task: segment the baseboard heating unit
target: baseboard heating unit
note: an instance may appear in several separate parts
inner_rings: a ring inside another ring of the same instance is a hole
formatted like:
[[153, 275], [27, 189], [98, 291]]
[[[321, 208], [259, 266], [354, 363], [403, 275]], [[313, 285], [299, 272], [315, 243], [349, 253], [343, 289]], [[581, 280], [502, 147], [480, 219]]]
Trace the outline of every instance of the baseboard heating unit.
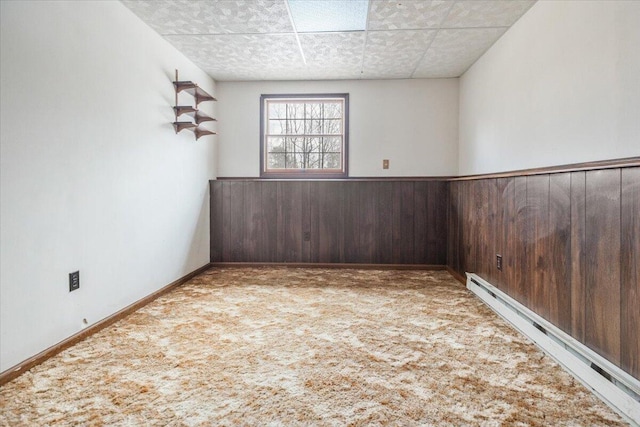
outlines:
[[636, 379], [521, 304], [475, 274], [467, 273], [467, 288], [475, 294], [493, 310], [532, 341], [602, 400], [618, 413], [633, 426], [640, 427], [640, 382]]

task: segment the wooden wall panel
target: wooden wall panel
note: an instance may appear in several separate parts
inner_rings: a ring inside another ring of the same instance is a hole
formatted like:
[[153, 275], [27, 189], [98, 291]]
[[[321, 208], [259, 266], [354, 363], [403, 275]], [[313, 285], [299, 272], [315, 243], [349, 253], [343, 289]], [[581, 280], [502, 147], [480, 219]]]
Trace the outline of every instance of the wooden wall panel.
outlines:
[[[317, 247], [319, 223], [318, 212], [318, 182], [308, 182], [303, 183], [304, 189], [302, 200], [302, 217], [303, 223], [302, 227], [303, 235], [303, 241], [302, 243], [303, 253], [302, 262], [317, 262], [318, 251]], [[303, 233], [308, 233], [307, 237]]]
[[278, 186], [277, 182], [263, 182], [261, 185], [261, 219], [262, 223], [261, 228], [262, 232], [260, 236], [260, 258], [265, 262], [274, 262], [277, 258], [278, 249], [277, 245], [278, 241]]
[[570, 195], [571, 187], [571, 177], [569, 173], [552, 174], [549, 178], [549, 216], [548, 220], [549, 232], [547, 240], [548, 247], [545, 252], [546, 263], [548, 268], [547, 283], [540, 285], [548, 287], [547, 298], [548, 315], [547, 319], [566, 332], [571, 334], [571, 199]]
[[460, 273], [464, 275], [465, 272], [471, 272], [475, 271], [475, 267], [473, 266], [471, 257], [475, 255], [475, 248], [473, 248], [473, 232], [471, 224], [472, 218], [472, 197], [475, 180], [467, 183], [461, 183], [459, 190], [459, 198], [458, 205], [460, 214], [459, 229], [459, 263]]
[[210, 185], [210, 262], [221, 262], [223, 254], [223, 189], [222, 185], [216, 185], [212, 182]]
[[244, 205], [244, 190], [247, 183], [239, 182], [230, 182], [224, 183], [223, 196], [223, 203], [227, 203], [223, 208], [223, 225], [224, 231], [228, 232], [229, 238], [223, 239], [223, 261], [228, 262], [235, 262], [242, 261], [245, 257], [244, 247], [243, 249], [245, 216]]
[[392, 263], [399, 264], [410, 264], [414, 263], [413, 249], [414, 247], [414, 234], [413, 211], [414, 206], [413, 195], [413, 182], [393, 182], [392, 205], [393, 209], [392, 218], [392, 240], [393, 244], [392, 251]]
[[501, 229], [498, 225], [497, 220], [500, 207], [500, 201], [498, 195], [498, 179], [486, 179], [487, 214], [487, 218], [486, 222], [487, 226], [487, 253], [485, 254], [483, 263], [489, 281], [495, 284], [499, 289], [501, 286], [499, 272], [496, 265], [496, 254], [501, 253], [498, 249], [498, 241]]
[[243, 197], [244, 212], [242, 249], [248, 257], [262, 261], [262, 245], [263, 223], [262, 219], [263, 215], [262, 202], [262, 186], [260, 182], [248, 182], [243, 184], [244, 188]]
[[640, 167], [622, 170], [621, 185], [621, 234], [622, 238], [621, 257], [621, 367], [640, 379], [640, 233]]
[[571, 335], [582, 342], [585, 342], [585, 309], [586, 303], [585, 298], [586, 294], [585, 287], [585, 259], [586, 247], [585, 243], [586, 217], [586, 172], [571, 172], [571, 191], [570, 195], [571, 211], [571, 237], [570, 241], [571, 251]]
[[[289, 183], [277, 182], [277, 227], [276, 260], [283, 262], [303, 262], [303, 253], [302, 249], [303, 237], [303, 198], [306, 193], [304, 187], [306, 183], [298, 182], [293, 182]], [[231, 235], [228, 232], [225, 236], [225, 240], [232, 239]]]
[[332, 182], [318, 187], [318, 210], [319, 208], [318, 221], [319, 225], [317, 238], [319, 242], [318, 248], [319, 252], [318, 261], [324, 263], [337, 263], [344, 262], [344, 185], [340, 182]]
[[515, 277], [514, 263], [515, 261], [515, 241], [513, 237], [515, 234], [515, 205], [514, 182], [514, 178], [498, 178], [496, 181], [496, 214], [494, 228], [496, 234], [495, 239], [495, 252], [502, 256], [502, 270], [496, 269], [496, 276], [495, 283], [498, 288], [511, 295]]
[[[375, 182], [359, 182], [357, 186], [358, 192], [358, 215], [357, 219], [358, 235], [358, 240], [356, 241], [357, 249], [357, 255], [354, 261], [360, 263], [372, 263], [375, 256], [375, 247], [377, 239], [376, 232], [376, 227], [377, 207], [379, 203], [377, 190]], [[412, 241], [414, 236], [411, 236]]]
[[529, 211], [527, 195], [527, 181], [526, 177], [514, 177], [514, 233], [510, 236], [514, 241], [515, 256], [514, 263], [514, 279], [511, 296], [524, 305], [529, 306], [529, 291], [533, 266], [530, 263], [530, 258], [529, 254], [530, 250], [529, 243], [533, 238], [532, 225], [529, 219], [530, 215]]
[[585, 239], [586, 255], [585, 285], [586, 289], [585, 302], [585, 340], [589, 346], [616, 364], [620, 363], [620, 255], [621, 240], [620, 235], [620, 182], [621, 170], [612, 170], [590, 171], [586, 173], [586, 235]]
[[449, 187], [448, 225], [448, 231], [447, 248], [448, 252], [447, 257], [447, 265], [457, 272], [461, 272], [459, 257], [459, 251], [461, 240], [459, 233], [460, 212], [459, 199], [459, 189], [462, 183], [458, 182], [450, 182]]
[[549, 226], [549, 175], [540, 175], [527, 177], [527, 202], [526, 209], [527, 233], [526, 237], [528, 274], [526, 280], [529, 290], [529, 299], [530, 307], [544, 318], [549, 319], [548, 294], [549, 290], [548, 283], [549, 261], [547, 244], [550, 233]]
[[494, 234], [493, 236], [491, 212], [490, 190], [493, 180], [479, 180], [475, 182], [473, 194], [473, 210], [471, 214], [472, 223], [470, 230], [472, 234], [472, 242], [474, 249], [475, 271], [485, 277], [491, 277], [491, 268], [493, 263], [490, 261], [492, 257]]
[[347, 185], [344, 190], [344, 246], [345, 260], [356, 260], [358, 258], [359, 226], [358, 218], [359, 214], [359, 186], [360, 182], [356, 182], [351, 185]]
[[211, 182], [211, 258], [213, 262], [284, 262], [432, 264], [446, 262], [448, 185], [446, 181], [280, 181], [231, 179]]
[[[427, 187], [426, 231], [427, 249], [425, 264], [445, 265], [447, 261], [447, 253], [441, 249], [446, 247], [447, 243], [447, 213], [449, 201], [448, 183], [441, 181], [429, 181]], [[413, 185], [417, 186], [418, 182]]]
[[447, 261], [447, 252], [440, 249], [447, 246], [447, 229], [448, 225], [447, 216], [449, 197], [448, 183], [441, 181], [423, 181], [414, 183], [414, 263], [419, 264], [446, 265]]
[[393, 258], [392, 254], [393, 242], [392, 225], [393, 221], [393, 208], [391, 203], [393, 192], [393, 186], [392, 182], [384, 181], [376, 182], [378, 203], [376, 211], [376, 240], [375, 255], [373, 261], [374, 263], [387, 264], [392, 263]]
[[[414, 223], [414, 263], [427, 264], [428, 254], [428, 229], [429, 223], [428, 212], [430, 200], [429, 197], [429, 182], [416, 182], [414, 185], [414, 207], [413, 209], [414, 215], [413, 219]], [[435, 233], [431, 237], [435, 238]]]

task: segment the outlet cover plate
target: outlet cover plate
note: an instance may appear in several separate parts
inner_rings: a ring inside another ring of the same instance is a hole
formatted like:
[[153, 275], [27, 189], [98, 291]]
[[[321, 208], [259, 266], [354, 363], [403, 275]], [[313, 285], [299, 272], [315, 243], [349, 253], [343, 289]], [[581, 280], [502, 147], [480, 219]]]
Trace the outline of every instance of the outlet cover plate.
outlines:
[[74, 271], [76, 272], [69, 273], [69, 292], [79, 289], [80, 285], [80, 280], [79, 271]]

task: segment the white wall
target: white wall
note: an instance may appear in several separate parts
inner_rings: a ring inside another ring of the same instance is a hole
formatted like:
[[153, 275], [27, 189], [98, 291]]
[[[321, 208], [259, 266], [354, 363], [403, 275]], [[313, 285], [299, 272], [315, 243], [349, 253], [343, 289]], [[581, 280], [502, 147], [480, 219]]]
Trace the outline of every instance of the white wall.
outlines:
[[461, 174], [494, 172], [636, 156], [640, 156], [640, 1], [539, 1], [506, 34], [462, 76], [460, 83], [460, 125], [459, 170]]
[[[0, 6], [1, 26], [1, 109], [1, 155], [0, 372], [81, 330], [85, 317], [90, 325], [208, 262], [208, 179], [215, 177], [214, 138], [205, 136], [195, 143], [192, 132], [176, 135], [172, 130], [174, 93], [171, 83], [175, 67], [181, 71], [181, 78], [194, 80], [213, 92], [214, 82], [118, 2], [43, 2], [1, 2]], [[68, 273], [80, 269], [81, 287], [76, 292], [68, 293]]]
[[[219, 175], [227, 177], [259, 177], [259, 99], [261, 94], [294, 93], [350, 93], [349, 175], [353, 177], [372, 176], [432, 176], [455, 175], [457, 171], [458, 109], [458, 79], [413, 80], [270, 82], [218, 82], [219, 118]], [[390, 159], [390, 169], [382, 170], [382, 159]]]

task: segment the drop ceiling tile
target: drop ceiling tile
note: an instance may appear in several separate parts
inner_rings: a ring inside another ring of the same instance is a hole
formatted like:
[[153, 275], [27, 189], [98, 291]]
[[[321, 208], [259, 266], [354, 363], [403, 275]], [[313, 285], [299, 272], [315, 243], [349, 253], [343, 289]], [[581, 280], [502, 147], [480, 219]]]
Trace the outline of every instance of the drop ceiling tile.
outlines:
[[233, 1], [227, 0], [214, 2], [206, 2], [212, 6], [219, 22], [224, 30], [231, 33], [273, 33], [292, 32], [293, 30], [284, 0], [241, 0]]
[[193, 36], [189, 35], [168, 35], [164, 37], [190, 59], [216, 80], [229, 80], [256, 79], [258, 75], [269, 79], [281, 72], [283, 80], [298, 70], [304, 70], [304, 65], [294, 34], [269, 35], [265, 34], [255, 35], [244, 35], [226, 34], [220, 35]]
[[458, 28], [510, 26], [524, 14], [535, 2], [535, 0], [475, 0], [473, 1], [456, 1], [451, 10], [447, 18], [442, 25], [443, 28]]
[[336, 78], [336, 75], [348, 74], [350, 78], [358, 78], [360, 74], [362, 62], [362, 56], [365, 38], [364, 32], [347, 32], [343, 33], [325, 33], [303, 34], [299, 35], [300, 40], [310, 74], [317, 75], [317, 72], [325, 72], [332, 78]]
[[409, 0], [400, 1], [396, 0], [372, 0], [370, 4], [368, 30], [375, 30], [421, 29], [430, 28], [438, 28], [446, 17], [453, 4], [452, 0], [413, 1]]
[[457, 77], [461, 75], [505, 32], [507, 28], [474, 28], [472, 29], [457, 29], [439, 30], [433, 42], [412, 77], [417, 78], [442, 77]]
[[122, 3], [154, 30], [161, 34], [188, 34], [221, 32], [220, 27], [210, 9], [204, 7], [204, 2], [184, 0], [121, 0]]
[[362, 78], [409, 78], [438, 30], [421, 30], [409, 31], [384, 31], [368, 32], [364, 57]]
[[176, 34], [209, 34], [232, 33], [241, 34], [294, 32], [283, 0], [223, 0], [214, 1], [194, 0], [120, 0], [133, 12], [161, 35]]
[[364, 31], [366, 28], [368, 0], [334, 0], [328, 1], [306, 0], [287, 0], [292, 18], [295, 24], [296, 31], [300, 33], [325, 32]]

